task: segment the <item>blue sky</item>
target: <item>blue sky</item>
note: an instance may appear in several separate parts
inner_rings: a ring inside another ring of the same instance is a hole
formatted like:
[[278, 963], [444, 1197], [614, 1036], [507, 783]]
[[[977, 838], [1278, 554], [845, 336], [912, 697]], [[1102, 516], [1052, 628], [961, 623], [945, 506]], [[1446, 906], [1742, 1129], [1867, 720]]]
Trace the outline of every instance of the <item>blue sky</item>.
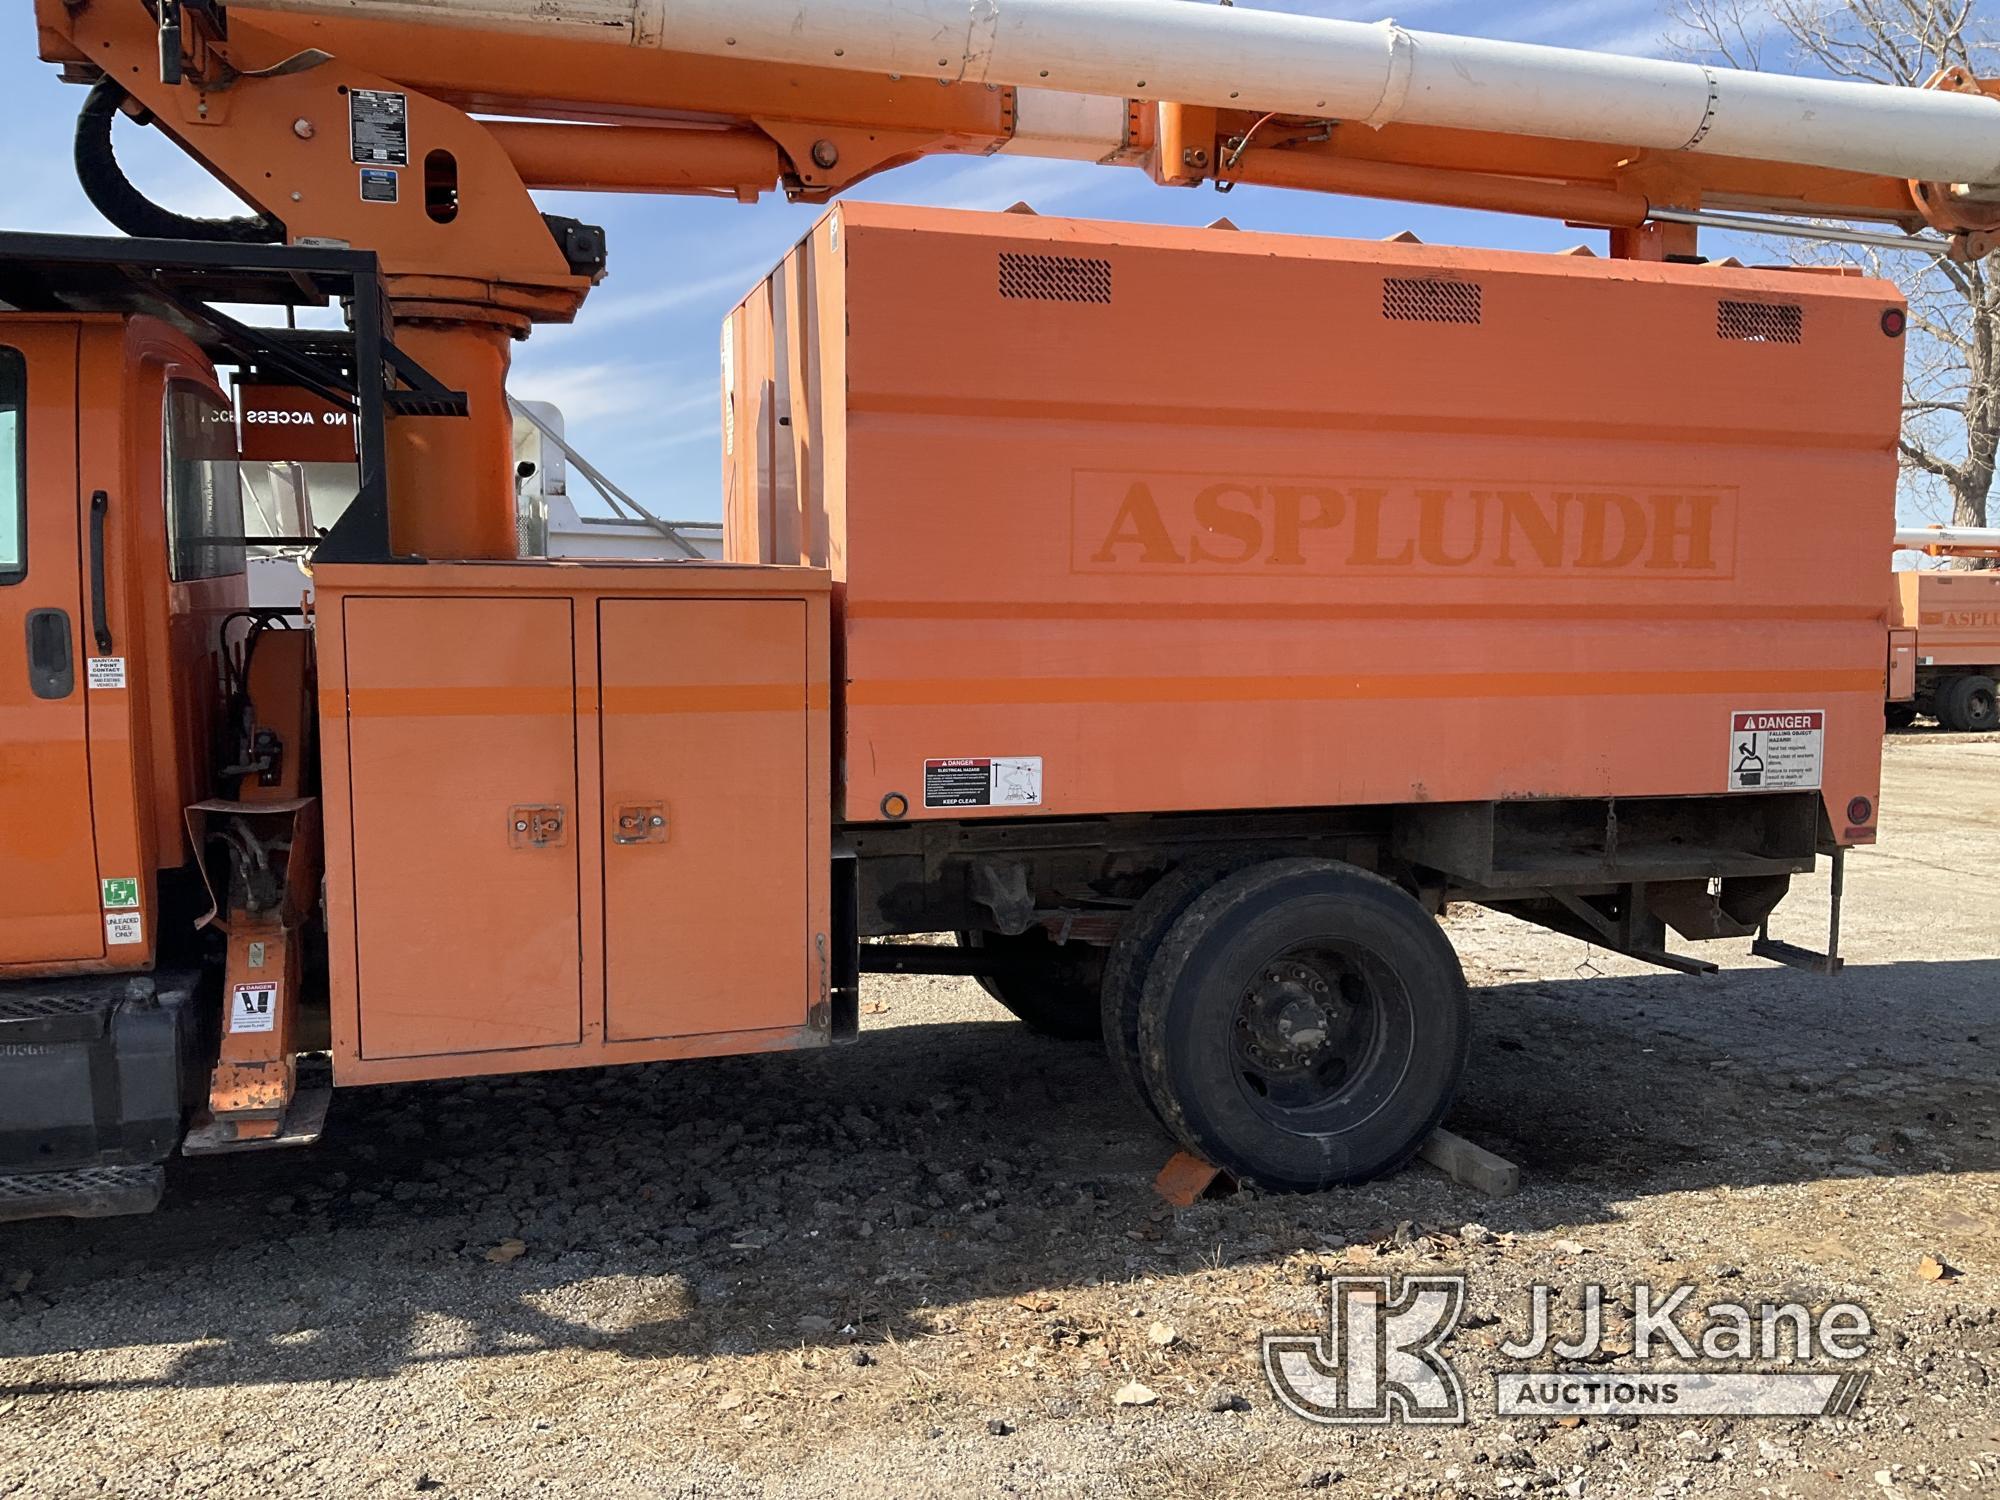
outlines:
[[[602, 469], [658, 512], [688, 520], [719, 515], [718, 328], [728, 309], [803, 235], [822, 210], [769, 197], [754, 205], [670, 197], [544, 194], [543, 208], [604, 224], [609, 234], [611, 272], [572, 327], [543, 327], [515, 351], [514, 395], [556, 401], [566, 412], [571, 440]], [[1225, 213], [1242, 228], [1375, 239], [1409, 229], [1427, 241], [1547, 251], [1604, 239], [1553, 222], [1245, 187], [1222, 199], [1212, 191], [1159, 189], [1139, 170], [1024, 159], [927, 161], [866, 183], [849, 197], [978, 209], [1000, 209], [1022, 199], [1046, 213], [1202, 225]], [[0, 97], [5, 99], [11, 151], [0, 193], [0, 226], [74, 232], [106, 231], [74, 183], [68, 144], [82, 90], [60, 84], [54, 70], [36, 60], [26, 5], [14, 0], [0, 55]], [[1623, 52], [1658, 53], [1667, 25], [1657, 0], [1568, 0], [1514, 5], [1500, 0], [1406, 0], [1390, 5], [1333, 0], [1254, 0], [1265, 7], [1372, 21], [1386, 13], [1421, 28]], [[120, 127], [119, 150], [133, 177], [159, 201], [194, 214], [235, 213], [235, 199], [153, 132]]]

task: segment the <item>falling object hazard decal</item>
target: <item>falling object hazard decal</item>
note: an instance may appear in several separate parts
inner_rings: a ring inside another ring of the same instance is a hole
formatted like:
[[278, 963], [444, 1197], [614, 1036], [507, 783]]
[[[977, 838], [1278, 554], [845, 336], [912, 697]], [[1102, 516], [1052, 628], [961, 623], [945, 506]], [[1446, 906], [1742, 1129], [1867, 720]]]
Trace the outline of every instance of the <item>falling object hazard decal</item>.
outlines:
[[1825, 712], [1793, 710], [1789, 711], [1739, 711], [1732, 713], [1729, 740], [1728, 791], [1818, 790], [1822, 784]]

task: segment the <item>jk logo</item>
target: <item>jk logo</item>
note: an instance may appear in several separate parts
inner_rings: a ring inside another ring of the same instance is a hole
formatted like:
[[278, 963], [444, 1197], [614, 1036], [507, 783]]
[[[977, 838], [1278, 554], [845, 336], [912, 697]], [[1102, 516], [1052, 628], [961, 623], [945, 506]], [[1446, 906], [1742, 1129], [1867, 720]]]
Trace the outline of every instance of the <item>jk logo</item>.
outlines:
[[1287, 1408], [1310, 1421], [1331, 1424], [1463, 1424], [1467, 1419], [1465, 1396], [1458, 1374], [1439, 1348], [1455, 1329], [1466, 1299], [1462, 1276], [1404, 1276], [1398, 1289], [1388, 1277], [1333, 1277], [1329, 1283], [1329, 1317], [1326, 1331], [1318, 1336], [1267, 1334], [1262, 1339], [1263, 1365], [1274, 1393]]

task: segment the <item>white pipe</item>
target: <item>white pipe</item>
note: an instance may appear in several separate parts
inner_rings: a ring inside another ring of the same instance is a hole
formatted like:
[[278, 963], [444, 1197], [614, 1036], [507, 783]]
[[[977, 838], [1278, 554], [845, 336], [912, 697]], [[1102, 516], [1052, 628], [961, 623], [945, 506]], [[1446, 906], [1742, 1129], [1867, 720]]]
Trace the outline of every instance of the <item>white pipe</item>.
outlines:
[[234, 10], [396, 18], [477, 28], [527, 31], [724, 57], [1285, 113], [1379, 125], [1402, 122], [1663, 150], [1685, 150], [1948, 183], [2000, 183], [2000, 101], [1963, 94], [1710, 68], [1702, 65], [1409, 31], [1387, 20], [1376, 25], [1178, 0], [235, 0]]
[[1894, 542], [1897, 548], [1923, 551], [1963, 549], [1977, 551], [2000, 551], [2000, 528], [1933, 526], [1934, 527], [1897, 529]]
[[1893, 251], [1921, 253], [1948, 258], [1953, 246], [1947, 241], [1934, 235], [1909, 235], [1851, 229], [1797, 220], [1704, 211], [1695, 212], [1654, 206], [1649, 209], [1648, 217], [1656, 222], [1678, 223], [1739, 233], [1769, 235], [1857, 245]]
[[1016, 90], [1013, 133], [1001, 152], [1045, 158], [1103, 162], [1123, 151], [1127, 145], [1128, 108], [1125, 99], [1042, 89], [1023, 88]]

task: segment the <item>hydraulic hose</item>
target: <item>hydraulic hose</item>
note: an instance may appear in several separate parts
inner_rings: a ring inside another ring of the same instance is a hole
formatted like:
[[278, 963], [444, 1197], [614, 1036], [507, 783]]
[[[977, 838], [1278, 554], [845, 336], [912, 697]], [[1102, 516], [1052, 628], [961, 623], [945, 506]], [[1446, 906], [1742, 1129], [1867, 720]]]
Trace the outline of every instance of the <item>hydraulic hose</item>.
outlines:
[[75, 137], [75, 162], [79, 182], [92, 205], [114, 226], [129, 235], [144, 238], [217, 241], [248, 244], [282, 243], [286, 228], [265, 213], [221, 219], [186, 216], [164, 208], [142, 195], [120, 168], [112, 144], [113, 123], [128, 95], [108, 75], [93, 85], [80, 112]]

